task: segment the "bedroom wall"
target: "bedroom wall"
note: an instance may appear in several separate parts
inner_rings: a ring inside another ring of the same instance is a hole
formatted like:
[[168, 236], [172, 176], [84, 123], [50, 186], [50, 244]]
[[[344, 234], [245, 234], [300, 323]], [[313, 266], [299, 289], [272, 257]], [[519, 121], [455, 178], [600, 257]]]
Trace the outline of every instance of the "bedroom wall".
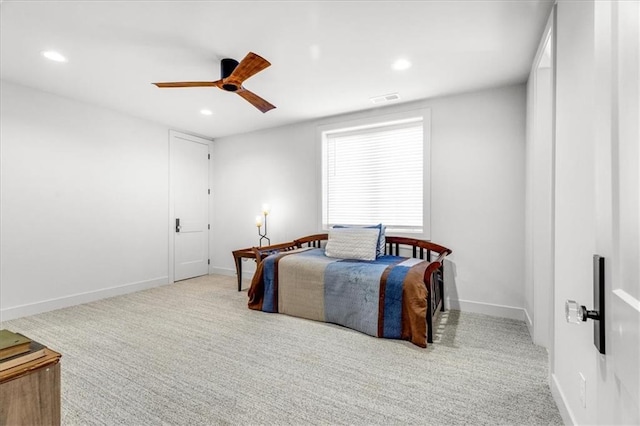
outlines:
[[[167, 283], [167, 260], [168, 150], [166, 127], [89, 105], [2, 81], [2, 148], [0, 318], [4, 320]], [[270, 202], [269, 235], [274, 243], [318, 231], [319, 200], [317, 126], [333, 122], [421, 108], [432, 109], [432, 240], [453, 248], [447, 283], [449, 305], [463, 309], [523, 319], [525, 86], [516, 85], [338, 116], [216, 140], [212, 154], [212, 194], [215, 207], [211, 215], [211, 272], [234, 275], [232, 250], [257, 244], [257, 231], [253, 221], [263, 202]], [[250, 276], [254, 262], [245, 262], [246, 277]], [[500, 257], [500, 268], [490, 261], [491, 257]]]
[[168, 248], [168, 130], [161, 126], [104, 109], [2, 81], [1, 86], [1, 193], [0, 321], [167, 283]]
[[[432, 240], [453, 249], [446, 291], [450, 306], [466, 310], [524, 319], [524, 268], [525, 126], [525, 85], [514, 85], [367, 111], [363, 113], [349, 114], [262, 131], [215, 139], [212, 158], [214, 163], [212, 188], [217, 208], [212, 219], [212, 272], [231, 275], [235, 273], [231, 250], [258, 244], [254, 220], [263, 202], [270, 202], [272, 209], [269, 219], [269, 235], [273, 244], [319, 231], [320, 193], [318, 169], [320, 160], [316, 134], [316, 127], [333, 122], [422, 108], [431, 108], [431, 195], [431, 218]], [[245, 278], [249, 278], [254, 268], [253, 262], [244, 262]]]

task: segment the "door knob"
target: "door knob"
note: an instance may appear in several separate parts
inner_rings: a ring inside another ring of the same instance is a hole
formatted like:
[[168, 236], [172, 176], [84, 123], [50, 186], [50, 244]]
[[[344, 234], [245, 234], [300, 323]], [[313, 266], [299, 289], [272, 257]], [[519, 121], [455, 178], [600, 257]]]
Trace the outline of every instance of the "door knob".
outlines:
[[599, 311], [595, 310], [587, 310], [585, 306], [579, 304], [575, 301], [571, 300], [567, 300], [565, 304], [565, 311], [566, 319], [568, 323], [573, 323], [578, 324], [582, 322], [586, 322], [588, 318], [595, 320], [600, 320], [600, 315]]
[[175, 231], [176, 233], [180, 232], [181, 227], [180, 224], [180, 220], [181, 219], [177, 218], [175, 220]]

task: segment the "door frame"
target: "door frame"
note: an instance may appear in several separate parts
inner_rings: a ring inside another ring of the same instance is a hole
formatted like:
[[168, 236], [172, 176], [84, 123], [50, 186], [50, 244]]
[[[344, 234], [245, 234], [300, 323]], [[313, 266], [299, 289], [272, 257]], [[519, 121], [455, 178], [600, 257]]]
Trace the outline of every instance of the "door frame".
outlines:
[[[181, 139], [196, 143], [207, 145], [210, 159], [213, 146], [213, 139], [204, 138], [204, 137], [186, 133], [175, 130], [169, 130], [168, 145], [169, 152], [168, 161], [168, 184], [169, 188], [168, 201], [169, 205], [168, 212], [168, 280], [170, 284], [175, 282], [175, 226], [174, 222], [175, 212], [175, 195], [173, 187], [173, 162], [174, 154], [173, 141], [176, 139]], [[208, 201], [208, 223], [211, 223], [211, 215], [213, 194], [210, 194]], [[209, 161], [208, 174], [209, 187], [211, 187], [212, 170], [211, 161]], [[207, 241], [207, 248], [210, 258], [211, 243], [210, 245], [211, 233], [209, 229]], [[211, 274], [211, 265], [208, 265], [208, 273]]]
[[527, 98], [526, 161], [525, 165], [526, 183], [525, 209], [526, 213], [525, 236], [525, 319], [533, 342], [548, 349], [549, 366], [553, 364], [554, 324], [554, 280], [555, 258], [554, 248], [555, 232], [555, 73], [556, 5], [551, 9], [530, 70], [527, 86]]
[[[546, 348], [548, 352], [550, 366], [553, 359], [554, 273], [555, 203], [555, 6], [554, 4], [543, 32], [530, 73], [530, 90], [528, 94], [532, 96], [529, 134], [527, 152], [532, 157], [527, 159], [527, 196], [527, 278], [532, 289], [531, 305], [533, 317], [527, 320], [533, 342]], [[547, 101], [548, 106], [541, 107], [540, 90], [542, 90], [539, 78], [540, 65], [544, 58], [547, 45], [549, 48], [548, 85]], [[546, 136], [541, 134], [542, 120], [549, 120], [543, 124], [548, 126]], [[549, 154], [550, 163], [546, 164], [547, 157], [540, 158], [540, 149]], [[538, 204], [548, 208], [543, 212], [535, 211]], [[535, 228], [540, 222], [543, 218], [543, 229]], [[540, 277], [540, 271], [546, 272], [546, 276]], [[538, 170], [543, 162], [546, 168]], [[538, 191], [539, 185], [547, 185]], [[539, 251], [541, 243], [545, 246]], [[542, 230], [544, 235], [536, 231]]]

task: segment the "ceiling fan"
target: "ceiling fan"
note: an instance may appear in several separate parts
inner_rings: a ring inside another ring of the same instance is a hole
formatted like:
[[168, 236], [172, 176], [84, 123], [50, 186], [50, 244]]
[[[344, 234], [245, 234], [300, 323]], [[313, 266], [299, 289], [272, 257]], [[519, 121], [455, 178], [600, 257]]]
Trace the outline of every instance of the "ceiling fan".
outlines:
[[216, 87], [229, 92], [234, 92], [246, 100], [262, 112], [264, 113], [276, 107], [270, 103], [242, 86], [243, 82], [254, 75], [270, 66], [270, 62], [250, 51], [241, 62], [228, 58], [222, 59], [221, 64], [221, 79], [216, 81], [178, 82], [152, 83], [160, 88], [204, 87]]

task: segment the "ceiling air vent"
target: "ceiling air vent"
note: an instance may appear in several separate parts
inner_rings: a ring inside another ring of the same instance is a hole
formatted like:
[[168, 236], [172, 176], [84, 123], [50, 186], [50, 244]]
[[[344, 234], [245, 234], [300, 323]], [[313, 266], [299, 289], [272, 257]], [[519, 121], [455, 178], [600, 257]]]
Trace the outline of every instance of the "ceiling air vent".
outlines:
[[377, 104], [396, 101], [400, 99], [400, 97], [398, 93], [393, 93], [391, 94], [383, 95], [371, 98], [370, 99], [372, 103]]

